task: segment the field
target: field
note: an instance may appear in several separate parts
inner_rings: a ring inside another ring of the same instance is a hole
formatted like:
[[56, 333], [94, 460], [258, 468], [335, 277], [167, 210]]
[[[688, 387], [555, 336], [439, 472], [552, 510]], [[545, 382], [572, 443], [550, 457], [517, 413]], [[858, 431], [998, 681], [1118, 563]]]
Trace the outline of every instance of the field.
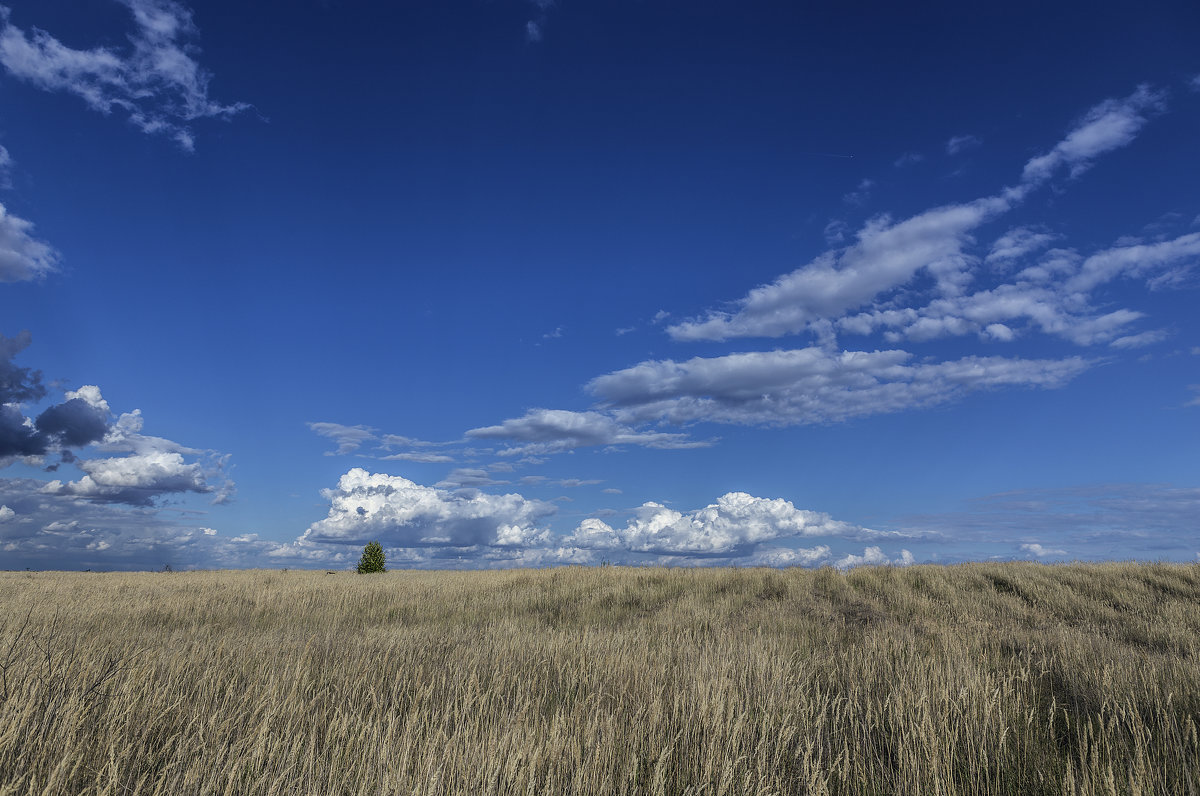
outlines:
[[0, 572], [0, 794], [659, 794], [1200, 794], [1200, 565], [1122, 564], [1052, 566], [1011, 563], [828, 570], [575, 568], [489, 572], [391, 572], [379, 575], [291, 571], [130, 574]]

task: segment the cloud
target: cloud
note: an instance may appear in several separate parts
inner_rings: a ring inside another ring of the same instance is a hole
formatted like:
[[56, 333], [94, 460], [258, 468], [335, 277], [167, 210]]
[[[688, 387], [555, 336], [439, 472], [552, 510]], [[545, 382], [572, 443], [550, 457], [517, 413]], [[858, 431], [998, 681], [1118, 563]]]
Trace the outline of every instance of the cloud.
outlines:
[[1022, 174], [1022, 182], [1029, 185], [1037, 185], [1047, 181], [1057, 170], [1065, 168], [1071, 178], [1077, 177], [1087, 170], [1098, 156], [1127, 145], [1133, 140], [1152, 114], [1165, 109], [1165, 95], [1146, 86], [1139, 86], [1131, 96], [1121, 99], [1110, 99], [1090, 109], [1064, 139], [1048, 152], [1027, 161]]
[[192, 150], [195, 142], [188, 124], [202, 118], [228, 118], [250, 107], [243, 103], [222, 104], [210, 99], [207, 89], [211, 77], [193, 58], [198, 49], [189, 40], [198, 33], [189, 10], [176, 0], [118, 0], [130, 10], [136, 26], [126, 52], [103, 47], [81, 50], [69, 47], [45, 31], [34, 28], [29, 34], [11, 22], [11, 9], [0, 5], [0, 63], [14, 76], [45, 90], [75, 94], [94, 110], [107, 114], [115, 110], [123, 111], [134, 125], [145, 133], [169, 135], [185, 150]]
[[280, 545], [258, 541], [254, 533], [231, 537], [206, 526], [168, 519], [159, 510], [108, 503], [96, 503], [69, 496], [46, 493], [44, 483], [35, 479], [0, 478], [0, 500], [12, 514], [6, 522], [0, 509], [0, 557], [7, 567], [43, 569], [158, 570], [168, 563], [172, 568], [278, 566], [277, 559], [266, 555]]
[[1005, 265], [1028, 255], [1045, 247], [1054, 241], [1058, 236], [1044, 231], [1040, 231], [1026, 227], [1017, 227], [1010, 230], [995, 241], [984, 261], [991, 265]]
[[555, 5], [555, 0], [528, 0], [529, 4], [535, 9], [535, 17], [527, 21], [525, 28], [526, 40], [531, 43], [537, 43], [543, 41], [545, 28], [547, 21], [547, 11]]
[[78, 391], [68, 391], [65, 396], [67, 400], [63, 403], [52, 406], [40, 414], [34, 424], [38, 431], [56, 440], [61, 446], [80, 447], [102, 440], [107, 434], [109, 427], [110, 408], [102, 396], [98, 387], [93, 385], [86, 385]]
[[567, 540], [567, 545], [587, 549], [614, 550], [665, 555], [703, 556], [750, 555], [759, 544], [786, 538], [826, 536], [853, 538], [864, 538], [883, 534], [833, 519], [828, 514], [797, 509], [790, 501], [755, 497], [743, 492], [730, 492], [704, 508], [684, 514], [654, 502], [644, 503], [623, 528], [614, 528], [597, 518], [585, 518]]
[[822, 545], [812, 548], [798, 548], [794, 549], [781, 547], [762, 549], [750, 556], [748, 563], [752, 566], [761, 566], [782, 568], [796, 566], [811, 567], [828, 561], [831, 554], [831, 548], [827, 545]]
[[[1014, 281], [966, 295], [937, 298], [920, 307], [876, 309], [837, 320], [837, 330], [865, 335], [881, 327], [888, 330], [884, 338], [894, 343], [904, 338], [922, 341], [944, 336], [977, 334], [985, 339], [1006, 342], [1018, 337], [1017, 321], [1084, 346], [1124, 339], [1117, 347], [1132, 347], [1157, 341], [1160, 331], [1120, 337], [1125, 327], [1143, 317], [1142, 313], [1127, 309], [1117, 309], [1101, 314], [1092, 305], [1092, 292], [1119, 278], [1144, 278], [1150, 290], [1169, 276], [1175, 282], [1183, 281], [1200, 255], [1200, 232], [1152, 244], [1130, 243], [1105, 249], [1083, 258], [1071, 250], [1052, 249], [1039, 262], [1020, 271]], [[1025, 243], [1010, 239], [1015, 248]]]
[[1160, 329], [1148, 331], [1137, 334], [1120, 337], [1113, 340], [1109, 343], [1110, 347], [1122, 349], [1131, 349], [1143, 347], [1157, 343], [1166, 339], [1171, 335], [1168, 331]]
[[[1200, 487], [1163, 484], [1109, 483], [1056, 488], [1016, 490], [990, 495], [968, 501], [963, 510], [934, 514], [921, 514], [897, 519], [894, 524], [902, 530], [925, 533], [943, 540], [938, 544], [948, 559], [968, 560], [988, 545], [999, 545], [1011, 550], [1033, 539], [1054, 550], [1065, 548], [1082, 559], [1156, 559], [1191, 556], [1191, 543], [1200, 533]], [[969, 552], [956, 556], [956, 548]]]
[[453, 457], [445, 454], [441, 454], [421, 452], [404, 452], [378, 457], [382, 460], [390, 460], [409, 461], [419, 463], [450, 463], [455, 461]]
[[498, 425], [471, 429], [466, 432], [467, 438], [511, 440], [520, 443], [498, 451], [501, 456], [555, 453], [583, 447], [602, 446], [635, 445], [661, 449], [695, 448], [709, 446], [711, 442], [691, 440], [685, 434], [661, 432], [640, 432], [619, 423], [607, 414], [595, 411], [576, 412], [567, 410], [533, 409], [520, 418], [509, 419]]
[[878, 546], [872, 546], [865, 549], [861, 555], [849, 554], [835, 562], [834, 566], [840, 569], [846, 569], [866, 565], [877, 566], [884, 565], [907, 566], [915, 563], [915, 559], [911, 552], [905, 549], [901, 550], [899, 556], [893, 559], [889, 559]]
[[796, 350], [742, 353], [677, 362], [671, 360], [649, 361], [593, 379], [587, 388], [610, 405], [621, 419], [629, 421], [667, 420], [676, 424], [703, 421], [752, 425], [786, 425], [837, 422], [856, 417], [929, 406], [954, 400], [974, 391], [1013, 386], [1059, 388], [1091, 365], [1079, 357], [1057, 360], [1036, 360], [993, 357], [967, 357], [956, 361], [911, 364], [912, 354], [901, 350], [829, 352], [816, 347]]
[[329, 422], [308, 422], [308, 427], [320, 436], [333, 440], [337, 445], [337, 450], [325, 452], [326, 456], [344, 455], [358, 450], [364, 442], [376, 440], [376, 429], [360, 425], [350, 426]]
[[57, 270], [59, 255], [50, 245], [32, 236], [33, 224], [8, 212], [0, 203], [0, 282], [36, 281]]
[[983, 223], [1009, 208], [1006, 199], [991, 198], [965, 204], [936, 208], [895, 224], [885, 215], [871, 220], [858, 234], [857, 242], [842, 250], [826, 252], [802, 268], [755, 289], [739, 301], [736, 313], [712, 312], [703, 320], [683, 322], [669, 327], [667, 333], [675, 340], [722, 340], [734, 337], [776, 337], [801, 332], [816, 320], [836, 317], [869, 303], [877, 294], [907, 282], [922, 268], [945, 275], [945, 286], [952, 290], [955, 272], [960, 272], [966, 261], [963, 250], [972, 240], [969, 234]]
[[869, 197], [872, 190], [875, 186], [875, 181], [864, 177], [853, 191], [849, 192], [843, 196], [843, 201], [848, 204], [861, 205], [865, 203]]
[[946, 144], [946, 151], [948, 155], [953, 156], [957, 155], [969, 149], [976, 148], [982, 144], [982, 139], [968, 134], [951, 137]]
[[555, 511], [553, 504], [528, 500], [517, 494], [493, 495], [475, 491], [453, 493], [433, 487], [423, 486], [398, 476], [371, 473], [355, 467], [341, 477], [336, 488], [325, 490], [322, 494], [331, 502], [328, 517], [312, 524], [296, 544], [301, 548], [316, 545], [345, 545], [358, 546], [377, 539], [384, 548], [409, 548], [495, 546], [530, 546], [546, 543], [548, 532], [538, 527], [539, 523]]
[[12, 359], [31, 344], [33, 336], [26, 330], [22, 330], [19, 334], [10, 338], [0, 333], [0, 404], [20, 403], [40, 400], [47, 393], [41, 382], [42, 374], [38, 371], [28, 368], [19, 367], [12, 363]]
[[[722, 340], [747, 337], [776, 337], [821, 329], [823, 324], [874, 303], [882, 295], [910, 284], [919, 273], [930, 277], [942, 298], [962, 295], [980, 258], [969, 251], [978, 228], [1004, 214], [1063, 167], [1074, 177], [1086, 170], [1097, 156], [1130, 143], [1147, 120], [1149, 113], [1162, 107], [1162, 96], [1144, 86], [1124, 100], [1108, 100], [1094, 107], [1050, 152], [1027, 162], [1019, 185], [973, 201], [934, 208], [897, 222], [885, 214], [868, 220], [850, 246], [824, 252], [800, 268], [752, 291], [734, 303], [733, 311], [710, 311], [703, 317], [668, 326], [669, 336], [678, 341]], [[999, 241], [993, 249], [994, 263], [1032, 250], [1048, 241], [1024, 230], [1021, 236]]]
[[914, 165], [923, 161], [925, 157], [919, 153], [913, 152], [908, 152], [903, 154], [894, 161], [894, 167], [899, 168]]
[[100, 459], [77, 460], [76, 465], [86, 474], [79, 481], [64, 483], [57, 480], [48, 483], [44, 490], [49, 494], [73, 496], [99, 502], [122, 503], [137, 506], [152, 506], [155, 500], [166, 496], [184, 493], [211, 493], [216, 489], [206, 481], [208, 473], [198, 462], [187, 463], [178, 452], [155, 451], [129, 456]]
[[444, 478], [435, 485], [440, 488], [471, 488], [504, 485], [510, 481], [494, 479], [485, 469], [475, 468], [455, 468]]
[[1039, 543], [1025, 543], [1018, 546], [1019, 550], [1039, 558], [1052, 557], [1059, 557], [1067, 555], [1067, 551], [1062, 549], [1053, 549], [1047, 548]]
[[47, 407], [35, 420], [24, 415], [21, 403], [41, 400], [46, 394], [41, 372], [13, 364], [12, 359], [29, 345], [32, 339], [28, 331], [23, 331], [14, 338], [0, 337], [0, 467], [11, 463], [13, 457], [40, 456], [50, 451], [81, 447], [103, 440], [109, 431], [110, 411], [97, 386], [85, 386], [76, 391], [66, 391], [64, 402]]

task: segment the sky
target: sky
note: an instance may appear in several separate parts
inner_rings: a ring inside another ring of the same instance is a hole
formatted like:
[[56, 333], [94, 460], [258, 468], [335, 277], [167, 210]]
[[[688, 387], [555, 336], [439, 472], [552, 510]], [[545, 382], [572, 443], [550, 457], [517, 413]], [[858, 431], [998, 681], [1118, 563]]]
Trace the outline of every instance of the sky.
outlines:
[[392, 568], [544, 567], [568, 564], [834, 566], [1004, 560], [1200, 560], [1200, 4], [1192, 3], [823, 3], [632, 0], [266, 0], [0, 0], [0, 569], [348, 568], [378, 539]]

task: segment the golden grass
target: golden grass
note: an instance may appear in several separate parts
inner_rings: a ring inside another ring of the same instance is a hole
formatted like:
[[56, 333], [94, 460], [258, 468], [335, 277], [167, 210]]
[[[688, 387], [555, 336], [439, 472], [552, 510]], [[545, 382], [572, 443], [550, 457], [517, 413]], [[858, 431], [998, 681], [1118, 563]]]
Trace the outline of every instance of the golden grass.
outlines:
[[1016, 563], [810, 571], [581, 568], [492, 572], [394, 572], [372, 575], [256, 571], [159, 574], [0, 573], [0, 794], [677, 794], [1200, 794], [1200, 566], [1131, 564], [1049, 566]]

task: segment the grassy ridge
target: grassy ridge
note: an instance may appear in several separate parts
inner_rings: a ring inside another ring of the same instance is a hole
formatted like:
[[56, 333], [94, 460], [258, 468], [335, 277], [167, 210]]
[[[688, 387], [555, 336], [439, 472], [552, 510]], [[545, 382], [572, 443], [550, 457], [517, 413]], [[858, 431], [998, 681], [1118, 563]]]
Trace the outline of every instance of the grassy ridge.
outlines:
[[807, 571], [580, 568], [494, 572], [393, 572], [377, 575], [258, 571], [158, 574], [0, 573], [0, 794], [505, 794], [514, 793], [825, 794], [1200, 794], [1200, 565], [1117, 564], [1053, 566], [1013, 563]]

